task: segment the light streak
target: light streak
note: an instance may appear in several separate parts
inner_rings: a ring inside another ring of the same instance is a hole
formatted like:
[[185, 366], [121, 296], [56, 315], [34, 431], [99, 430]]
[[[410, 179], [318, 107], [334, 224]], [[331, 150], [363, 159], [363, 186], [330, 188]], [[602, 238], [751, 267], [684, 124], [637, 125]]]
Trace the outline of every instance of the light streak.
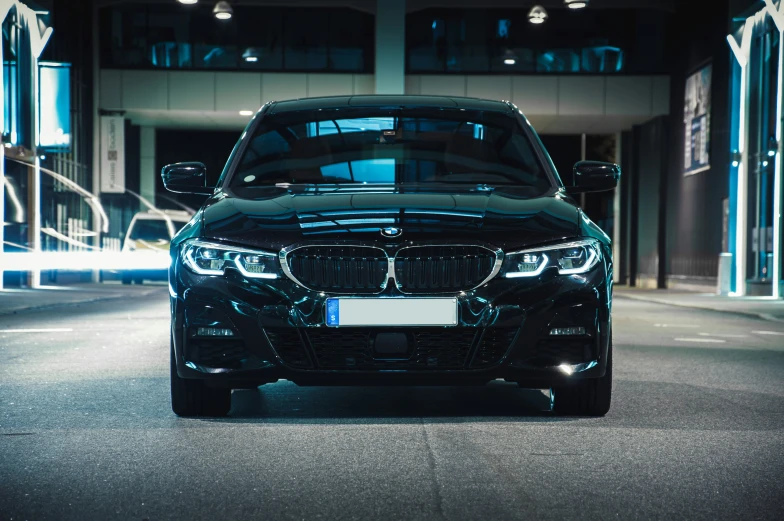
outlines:
[[2, 258], [1, 271], [19, 271], [64, 270], [72, 271], [87, 270], [164, 270], [169, 268], [171, 261], [168, 253], [160, 252], [97, 252], [93, 251], [85, 252], [34, 252], [5, 252]]

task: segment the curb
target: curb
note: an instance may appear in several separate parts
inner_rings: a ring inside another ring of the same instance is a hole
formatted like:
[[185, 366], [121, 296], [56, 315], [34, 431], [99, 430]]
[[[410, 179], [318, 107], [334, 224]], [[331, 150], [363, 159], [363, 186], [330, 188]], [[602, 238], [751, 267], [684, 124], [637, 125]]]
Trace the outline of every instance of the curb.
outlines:
[[[43, 310], [67, 306], [77, 306], [85, 304], [89, 304], [98, 302], [115, 300], [129, 297], [127, 295], [117, 294], [119, 295], [103, 296], [81, 300], [35, 305], [11, 309], [6, 311], [0, 309], [0, 317], [26, 312]], [[155, 292], [153, 289], [148, 291], [142, 292], [134, 296], [146, 297]]]
[[654, 297], [649, 297], [619, 292], [612, 297], [617, 298], [626, 298], [634, 300], [690, 309], [698, 309], [704, 311], [734, 315], [738, 315], [773, 322], [784, 323], [784, 318], [780, 318], [766, 313], [760, 313], [738, 310], [730, 310], [718, 309], [711, 307], [692, 304], [687, 304], [665, 300]]

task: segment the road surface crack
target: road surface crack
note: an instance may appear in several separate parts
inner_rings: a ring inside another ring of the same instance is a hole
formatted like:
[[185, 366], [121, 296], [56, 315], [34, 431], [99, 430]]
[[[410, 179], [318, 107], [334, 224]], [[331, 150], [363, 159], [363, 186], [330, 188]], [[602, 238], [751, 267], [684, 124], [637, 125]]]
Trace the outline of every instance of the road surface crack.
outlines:
[[424, 420], [422, 420], [422, 424], [423, 436], [427, 450], [428, 466], [431, 472], [432, 476], [431, 480], [433, 493], [435, 497], [435, 505], [437, 514], [437, 519], [446, 519], [443, 509], [443, 500], [436, 471], [436, 464], [434, 452], [432, 447], [427, 429]]

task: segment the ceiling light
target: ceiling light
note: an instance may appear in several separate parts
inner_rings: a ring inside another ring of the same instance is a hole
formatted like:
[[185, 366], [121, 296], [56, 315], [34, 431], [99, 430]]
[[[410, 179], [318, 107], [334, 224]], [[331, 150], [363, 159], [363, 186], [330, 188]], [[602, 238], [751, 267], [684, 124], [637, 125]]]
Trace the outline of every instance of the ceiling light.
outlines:
[[233, 10], [230, 4], [226, 0], [222, 0], [217, 2], [213, 10], [214, 17], [220, 20], [227, 20], [231, 18], [233, 14]]
[[252, 116], [253, 114], [254, 113], [250, 110], [240, 110], [239, 113], [240, 116]]
[[249, 47], [243, 53], [242, 57], [245, 62], [252, 63], [258, 62], [260, 58], [261, 54], [259, 48]]
[[588, 3], [588, 0], [564, 0], [564, 2], [568, 8], [573, 9], [581, 9], [586, 7]]
[[511, 49], [507, 49], [504, 54], [503, 57], [503, 63], [506, 65], [515, 65], [517, 60], [517, 55]]
[[541, 24], [545, 22], [548, 18], [548, 14], [546, 10], [541, 5], [536, 5], [529, 11], [528, 15], [528, 19], [530, 23], [535, 24]]
[[191, 5], [198, 3], [198, 0], [178, 0], [180, 4]]

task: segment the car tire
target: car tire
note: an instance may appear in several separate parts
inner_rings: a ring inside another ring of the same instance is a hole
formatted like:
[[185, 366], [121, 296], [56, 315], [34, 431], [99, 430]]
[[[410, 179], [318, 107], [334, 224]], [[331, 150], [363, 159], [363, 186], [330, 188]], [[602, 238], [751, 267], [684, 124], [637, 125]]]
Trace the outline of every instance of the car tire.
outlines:
[[122, 284], [126, 285], [130, 285], [132, 282], [132, 276], [129, 274], [123, 274], [122, 277]]
[[580, 380], [568, 385], [552, 387], [551, 391], [554, 395], [553, 410], [556, 414], [600, 417], [606, 415], [610, 408], [612, 391], [612, 334], [611, 332], [608, 346], [606, 374], [599, 378]]
[[176, 415], [184, 417], [197, 417], [201, 416], [214, 417], [222, 417], [227, 415], [231, 406], [231, 389], [217, 389], [209, 388], [203, 380], [181, 378], [177, 373], [173, 344], [170, 349], [171, 395], [172, 410]]

